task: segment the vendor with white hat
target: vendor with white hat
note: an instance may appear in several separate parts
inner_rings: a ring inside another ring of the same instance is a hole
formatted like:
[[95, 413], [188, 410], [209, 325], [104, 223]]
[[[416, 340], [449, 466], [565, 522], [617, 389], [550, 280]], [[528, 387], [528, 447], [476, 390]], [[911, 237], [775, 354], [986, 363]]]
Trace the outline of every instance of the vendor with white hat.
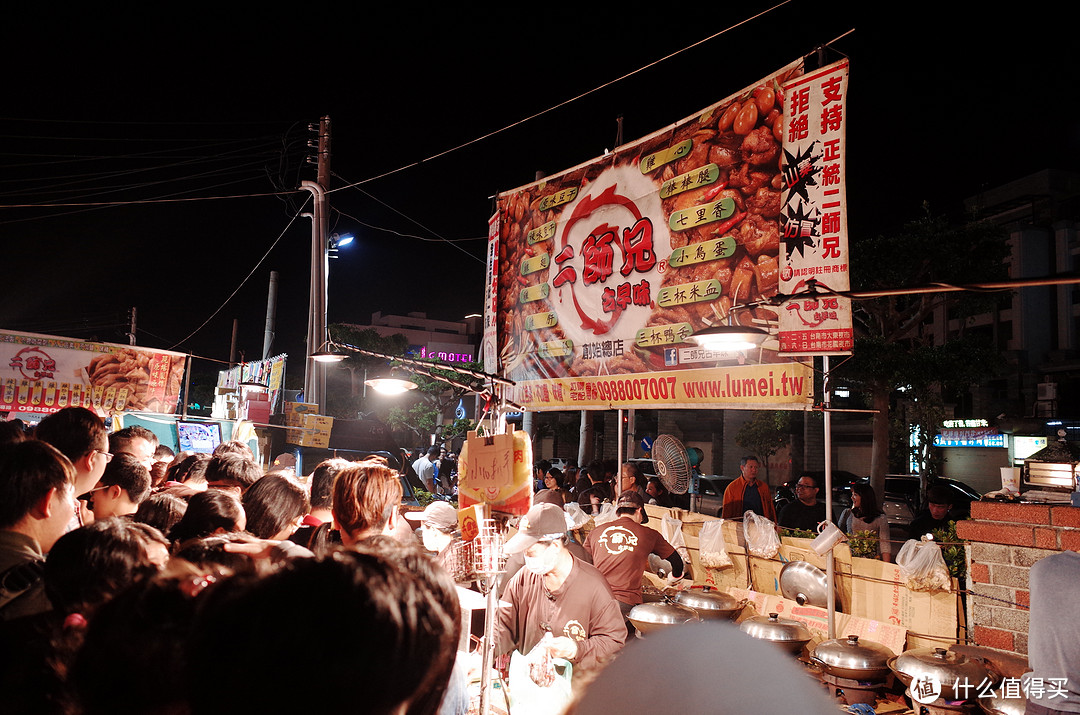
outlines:
[[421, 538], [425, 549], [436, 554], [437, 559], [442, 562], [448, 554], [450, 545], [454, 541], [459, 529], [457, 511], [451, 504], [444, 501], [437, 500], [432, 502], [421, 512], [409, 512], [404, 515], [410, 522], [420, 522]]
[[596, 568], [575, 558], [567, 548], [567, 523], [563, 509], [553, 504], [543, 503], [532, 507], [521, 520], [517, 534], [506, 543], [505, 550], [509, 554], [524, 553], [525, 566], [512, 577], [501, 598], [510, 605], [500, 609], [500, 621], [497, 637], [496, 655], [515, 650], [534, 659], [533, 649], [539, 644], [553, 657], [568, 660], [577, 671], [598, 669], [624, 645], [627, 633], [619, 607], [605, 579]]

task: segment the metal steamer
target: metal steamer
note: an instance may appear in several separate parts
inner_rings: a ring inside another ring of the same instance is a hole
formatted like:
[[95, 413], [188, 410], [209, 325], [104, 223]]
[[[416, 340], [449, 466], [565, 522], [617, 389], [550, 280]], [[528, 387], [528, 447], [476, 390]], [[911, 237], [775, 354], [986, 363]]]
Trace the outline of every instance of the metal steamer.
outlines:
[[943, 648], [921, 648], [906, 651], [898, 656], [888, 660], [888, 666], [906, 686], [906, 694], [912, 702], [913, 710], [920, 715], [951, 715], [955, 713], [977, 713], [981, 709], [977, 702], [978, 691], [984, 684], [995, 689], [1000, 682], [1000, 675], [982, 659]]
[[873, 641], [862, 639], [855, 635], [850, 635], [845, 638], [827, 640], [817, 645], [811, 653], [810, 662], [821, 674], [822, 681], [828, 685], [833, 695], [848, 705], [863, 703], [873, 706], [881, 694], [892, 684], [893, 676], [887, 662], [895, 654], [885, 646]]

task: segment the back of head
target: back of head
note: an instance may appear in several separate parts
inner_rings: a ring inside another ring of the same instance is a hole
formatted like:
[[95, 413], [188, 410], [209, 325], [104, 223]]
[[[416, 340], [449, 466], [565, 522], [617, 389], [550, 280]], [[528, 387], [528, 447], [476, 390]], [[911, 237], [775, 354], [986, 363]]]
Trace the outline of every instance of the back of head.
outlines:
[[143, 439], [150, 443], [151, 447], [151, 456], [158, 445], [159, 441], [155, 433], [144, 427], [138, 425], [134, 425], [117, 431], [110, 434], [109, 438], [110, 452], [115, 453], [130, 452], [132, 443], [138, 439]]
[[312, 509], [330, 509], [332, 502], [334, 481], [338, 473], [350, 464], [347, 460], [334, 458], [322, 461], [312, 473], [310, 481], [310, 504]]
[[309, 512], [310, 506], [306, 492], [302, 485], [289, 477], [278, 474], [270, 474], [258, 480], [244, 493], [242, 500], [247, 520], [246, 530], [258, 538], [269, 539], [283, 539], [292, 534], [281, 534], [291, 527], [294, 532], [299, 525], [300, 519]]
[[135, 521], [155, 527], [164, 534], [168, 534], [175, 525], [180, 521], [187, 509], [187, 502], [174, 495], [160, 492], [149, 496], [140, 503], [138, 509], [133, 517]]
[[382, 530], [400, 504], [403, 492], [398, 474], [384, 464], [369, 460], [355, 463], [340, 471], [334, 483], [333, 500], [333, 515], [341, 530], [352, 537], [369, 530]]
[[198, 575], [192, 568], [189, 573], [177, 576], [163, 575], [139, 581], [102, 606], [91, 621], [71, 669], [69, 682], [73, 685], [83, 715], [133, 715], [145, 713], [187, 713], [185, 682], [185, 644], [198, 601], [192, 594], [192, 585]]
[[243, 528], [241, 523], [244, 519], [244, 511], [239, 499], [229, 492], [218, 490], [210, 490], [192, 495], [184, 515], [169, 534], [169, 539], [177, 545], [189, 539], [208, 536], [220, 530], [228, 532]]
[[135, 504], [139, 504], [149, 495], [151, 487], [151, 480], [149, 472], [134, 456], [124, 453], [114, 454], [113, 459], [107, 464], [99, 482], [99, 486], [111, 486], [115, 485], [126, 491], [130, 500]]
[[180, 461], [170, 466], [166, 474], [166, 480], [182, 483], [190, 482], [197, 483], [205, 483], [205, 474], [207, 466], [212, 459], [210, 455], [198, 453], [187, 456]]
[[[384, 715], [401, 712], [421, 695], [427, 707], [415, 713], [435, 713], [445, 691], [456, 644], [454, 637], [457, 614], [447, 612], [429, 580], [381, 554], [362, 550], [338, 552], [324, 559], [301, 559], [262, 579], [230, 579], [209, 592], [192, 630], [189, 664], [192, 714], [249, 712], [293, 712], [311, 709], [313, 697], [326, 712], [363, 712]], [[265, 667], [267, 653], [303, 653], [307, 668], [319, 676], [315, 692], [304, 678], [282, 678], [280, 670]], [[221, 653], [230, 653], [229, 687], [222, 687]]]
[[213, 451], [212, 456], [215, 457], [230, 454], [237, 455], [254, 461], [254, 454], [250, 447], [244, 442], [237, 440], [232, 440], [220, 443]]
[[74, 471], [70, 461], [53, 446], [38, 440], [28, 440], [0, 447], [0, 529], [8, 529], [14, 526], [30, 513], [33, 508], [54, 489], [63, 490], [73, 483]]
[[440, 456], [441, 452], [441, 448], [437, 446], [433, 446], [428, 448], [426, 455], [430, 461], [434, 461]]
[[262, 469], [252, 460], [233, 453], [214, 456], [206, 466], [205, 479], [210, 486], [227, 488], [236, 487], [242, 492], [246, 490], [263, 476]]
[[10, 419], [12, 420], [0, 421], [0, 445], [24, 441], [27, 437], [23, 422], [17, 419]]
[[42, 419], [35, 429], [35, 438], [54, 446], [73, 463], [93, 450], [102, 448], [106, 443], [107, 432], [104, 422], [94, 412], [82, 407], [68, 407], [51, 414]]
[[67, 533], [58, 540], [50, 551], [44, 570], [45, 590], [55, 609], [63, 613], [79, 613], [87, 615], [137, 578], [155, 571], [148, 558], [142, 534], [124, 519], [110, 518], [97, 521]]

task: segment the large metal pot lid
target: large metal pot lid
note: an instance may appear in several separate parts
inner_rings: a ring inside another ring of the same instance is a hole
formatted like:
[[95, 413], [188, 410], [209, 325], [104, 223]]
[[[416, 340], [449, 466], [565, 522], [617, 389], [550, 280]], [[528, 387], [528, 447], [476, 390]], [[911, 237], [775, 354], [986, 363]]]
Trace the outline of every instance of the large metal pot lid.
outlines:
[[979, 686], [987, 677], [994, 681], [997, 677], [980, 659], [972, 658], [960, 653], [942, 648], [921, 648], [906, 651], [890, 662], [890, 667], [895, 671], [912, 679], [923, 677], [931, 677], [943, 684], [950, 684], [966, 678], [973, 688]]
[[780, 590], [783, 596], [788, 599], [797, 601], [801, 605], [808, 604], [820, 607], [827, 607], [828, 591], [827, 576], [823, 571], [806, 561], [793, 561], [784, 565], [780, 572], [779, 579]]
[[736, 598], [722, 591], [711, 590], [708, 586], [701, 589], [685, 590], [679, 591], [674, 597], [675, 602], [698, 610], [713, 610], [730, 611], [739, 607], [740, 603]]
[[670, 602], [656, 602], [654, 603], [645, 603], [634, 606], [627, 615], [629, 619], [646, 623], [657, 624], [679, 624], [694, 620], [700, 620], [696, 611], [692, 608]]
[[889, 648], [878, 642], [862, 639], [855, 635], [850, 635], [844, 638], [833, 639], [821, 642], [813, 650], [812, 656], [829, 666], [855, 670], [865, 670], [880, 669], [886, 667], [887, 661], [895, 655]]
[[798, 621], [780, 618], [777, 613], [771, 613], [767, 616], [757, 616], [749, 618], [740, 623], [740, 629], [752, 637], [762, 640], [778, 642], [807, 642], [812, 638], [809, 630], [805, 625]]

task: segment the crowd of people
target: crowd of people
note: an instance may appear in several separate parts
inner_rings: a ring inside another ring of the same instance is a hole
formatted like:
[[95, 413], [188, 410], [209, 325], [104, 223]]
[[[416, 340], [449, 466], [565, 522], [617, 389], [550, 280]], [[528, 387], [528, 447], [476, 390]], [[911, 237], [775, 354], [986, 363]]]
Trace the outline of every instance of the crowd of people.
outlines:
[[[323, 461], [303, 481], [287, 470], [265, 472], [243, 442], [225, 442], [211, 454], [170, 453], [149, 430], [132, 426], [110, 434], [95, 412], [68, 407], [46, 417], [31, 431], [7, 422], [0, 432], [0, 690], [4, 711], [32, 713], [206, 713], [298, 709], [314, 703], [349, 712], [362, 697], [364, 712], [461, 713], [468, 711], [468, 679], [459, 654], [464, 620], [447, 558], [460, 538], [455, 507], [441, 500], [403, 519], [401, 476], [382, 459]], [[647, 484], [630, 464], [622, 470], [622, 493], [616, 499], [615, 470], [599, 463], [568, 475], [545, 467], [542, 491], [505, 549], [512, 559], [504, 579], [496, 651], [534, 662], [566, 661], [585, 681], [624, 647], [628, 634], [625, 612], [641, 600], [640, 583], [649, 553], [671, 561], [681, 574], [682, 560], [658, 533], [642, 527]], [[613, 520], [586, 545], [575, 540], [565, 503], [594, 504], [615, 500]], [[316, 686], [283, 678], [281, 655], [302, 661], [319, 680]]]

